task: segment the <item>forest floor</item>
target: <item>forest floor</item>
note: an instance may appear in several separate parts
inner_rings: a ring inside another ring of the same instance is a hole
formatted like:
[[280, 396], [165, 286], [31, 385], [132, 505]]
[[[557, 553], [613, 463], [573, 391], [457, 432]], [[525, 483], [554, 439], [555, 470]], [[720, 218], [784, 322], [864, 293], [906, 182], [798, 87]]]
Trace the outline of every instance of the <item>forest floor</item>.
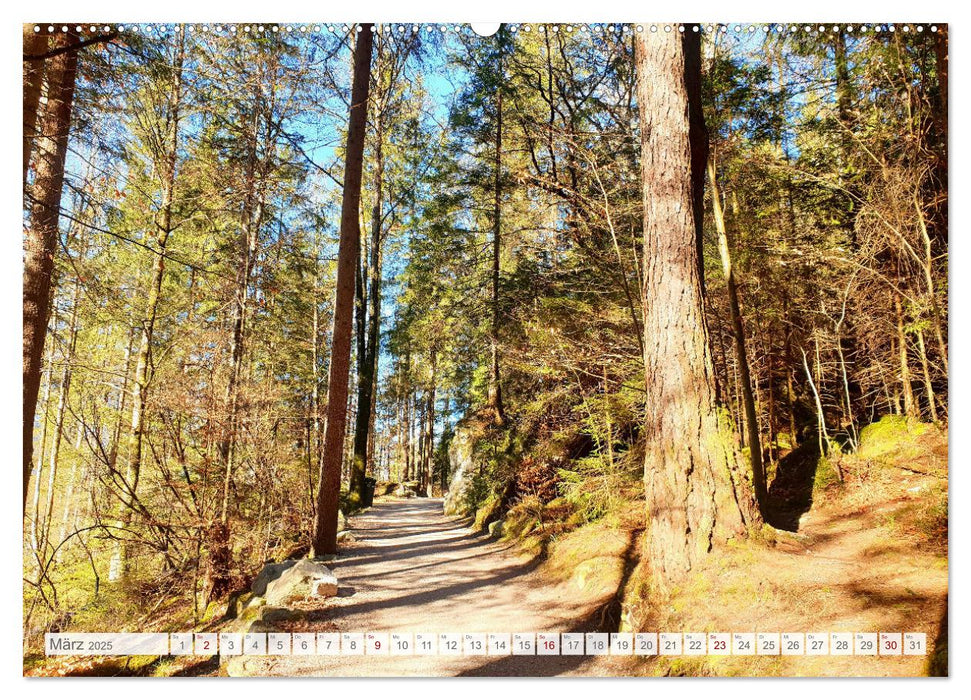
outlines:
[[[488, 657], [478, 656], [348, 657], [306, 656], [241, 658], [221, 670], [235, 675], [334, 676], [757, 675], [792, 676], [920, 676], [932, 673], [933, 650], [945, 639], [948, 580], [946, 547], [929, 546], [923, 534], [914, 529], [943, 484], [937, 476], [910, 473], [873, 475], [832, 492], [800, 519], [799, 532], [776, 531], [774, 542], [745, 542], [715, 555], [710, 566], [698, 572], [647, 615], [650, 629], [679, 631], [900, 631], [926, 632], [930, 653], [926, 656], [872, 657], [861, 656], [637, 657]], [[611, 566], [611, 559], [630, 555], [624, 534], [576, 531], [575, 539], [586, 539], [589, 545], [566, 552], [571, 534], [542, 557], [523, 557], [514, 541], [491, 539], [466, 527], [468, 522], [445, 517], [438, 499], [386, 499], [350, 521], [356, 539], [334, 566], [340, 582], [339, 596], [320, 605], [300, 606], [298, 618], [278, 626], [284, 631], [355, 631], [470, 632], [609, 631], [604, 612], [622, 587], [624, 566]], [[586, 561], [575, 561], [581, 548], [589, 553]]]
[[636, 587], [641, 570], [635, 557], [643, 534], [643, 501], [627, 503], [620, 518], [605, 518], [556, 535], [539, 548], [530, 548], [511, 530], [500, 540], [472, 528], [470, 520], [444, 516], [441, 499], [379, 497], [374, 506], [349, 519], [353, 538], [332, 565], [339, 581], [338, 596], [323, 601], [309, 599], [292, 603], [285, 620], [272, 623], [277, 630], [294, 632], [610, 632], [618, 628], [692, 632], [925, 632], [929, 648], [927, 656], [726, 656], [636, 657], [602, 656], [380, 656], [166, 657], [138, 670], [109, 661], [50, 659], [29, 675], [466, 676], [669, 676], [917, 676], [946, 674], [948, 569], [947, 548], [947, 438], [943, 430], [910, 429], [885, 450], [877, 439], [837, 466], [808, 450], [792, 452], [775, 468], [770, 492], [777, 507], [763, 536], [717, 548], [707, 563], [664, 592]]
[[810, 447], [793, 451], [776, 467], [769, 494], [775, 506], [767, 519], [776, 527], [766, 529], [765, 541], [739, 542], [714, 554], [706, 568], [694, 572], [666, 601], [649, 600], [649, 628], [689, 631], [920, 632], [927, 634], [928, 656], [733, 656], [681, 657], [669, 662], [659, 659], [647, 673], [732, 676], [915, 676], [947, 675], [948, 554], [947, 550], [948, 448], [946, 431], [926, 424], [903, 425], [886, 422], [872, 426], [855, 455], [840, 455], [832, 463]]

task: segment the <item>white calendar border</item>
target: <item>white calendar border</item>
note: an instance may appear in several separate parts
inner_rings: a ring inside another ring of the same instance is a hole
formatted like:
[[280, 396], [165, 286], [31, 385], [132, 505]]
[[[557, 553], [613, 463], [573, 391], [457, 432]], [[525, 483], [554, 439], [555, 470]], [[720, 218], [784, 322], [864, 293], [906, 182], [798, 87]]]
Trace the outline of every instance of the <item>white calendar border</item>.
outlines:
[[[580, 5], [559, 0], [493, 0], [477, 5], [442, 0], [402, 3], [398, 0], [371, 0], [365, 9], [355, 3], [238, 3], [206, 4], [193, 0], [169, 0], [155, 5], [115, 1], [79, 3], [74, 0], [50, 0], [42, 6], [27, 2], [3, 9], [5, 40], [0, 43], [6, 94], [19, 94], [21, 78], [19, 66], [20, 40], [18, 23], [35, 21], [38, 10], [47, 18], [77, 17], [78, 13], [119, 21], [226, 21], [243, 18], [249, 21], [278, 21], [315, 19], [341, 21], [369, 20], [362, 13], [386, 21], [555, 21], [584, 22], [631, 18], [649, 21], [707, 19], [744, 22], [782, 21], [791, 22], [829, 20], [860, 22], [922, 19], [955, 22], [957, 9], [944, 0], [885, 0], [876, 7], [833, 0], [781, 5], [775, 0], [756, 0], [742, 5], [706, 0], [672, 8], [633, 0], [598, 0]], [[81, 683], [44, 683], [22, 679], [22, 608], [15, 603], [23, 593], [22, 582], [9, 575], [0, 582], [4, 594], [2, 657], [8, 665], [6, 675], [28, 684], [31, 700], [62, 699], [66, 692], [75, 700], [105, 700], [131, 680], [90, 678]], [[787, 700], [818, 700], [820, 692], [861, 693], [868, 680], [836, 678], [825, 683], [771, 679], [707, 679], [689, 687], [680, 678], [679, 693], [709, 697], [714, 690], [720, 700], [749, 700], [769, 683], [784, 685]], [[21, 310], [16, 304], [22, 276], [21, 239], [11, 234], [2, 243], [7, 246], [0, 260], [0, 328], [19, 328]], [[529, 679], [505, 679], [500, 692], [533, 697], [547, 688], [557, 693], [557, 700], [589, 699], [592, 680], [577, 684]], [[969, 64], [963, 57], [971, 54], [963, 35], [951, 57], [958, 60], [957, 70], [952, 70], [952, 118], [967, 117]], [[960, 320], [961, 300], [971, 298], [971, 281], [957, 274], [952, 278], [951, 347], [968, 348], [971, 325]], [[952, 416], [967, 416], [971, 392], [971, 370], [957, 365], [950, 375]], [[15, 454], [20, 443], [20, 409], [15, 400], [0, 404], [0, 435], [9, 452]], [[6, 374], [5, 385], [16, 387], [21, 359], [18, 332], [11, 332], [0, 345], [0, 366]], [[7, 221], [13, 222], [21, 207], [21, 188], [11, 166], [0, 170]], [[408, 682], [407, 691], [426, 700], [454, 699], [456, 686], [417, 678]], [[971, 552], [968, 537], [950, 541], [950, 571], [968, 580]], [[380, 692], [391, 690], [386, 680], [327, 679], [326, 692], [359, 693], [365, 685]], [[461, 687], [462, 700], [495, 699], [497, 688], [490, 683], [467, 678]], [[177, 690], [180, 699], [198, 697], [211, 698], [213, 687], [206, 679], [182, 679]], [[971, 240], [952, 235], [949, 249], [953, 270], [971, 262]], [[21, 507], [13, 502], [19, 489], [5, 488], [7, 532], [22, 532]], [[950, 629], [971, 629], [971, 622], [962, 596], [951, 597]], [[173, 690], [165, 683], [138, 683], [139, 700], [171, 700]], [[261, 682], [233, 684], [234, 700], [264, 700], [267, 688]], [[971, 455], [966, 430], [951, 430], [952, 464]], [[971, 163], [971, 151], [961, 134], [952, 137], [952, 163]], [[287, 679], [288, 692], [321, 692], [320, 679]], [[21, 558], [21, 546], [9, 535], [1, 542], [6, 562]], [[638, 680], [609, 679], [612, 692], [634, 692], [641, 687]], [[934, 684], [935, 699], [957, 697], [958, 683]], [[16, 109], [0, 115], [8, 135], [18, 132]], [[954, 231], [962, 230], [969, 217], [954, 206], [950, 220]], [[965, 181], [959, 166], [951, 170], [951, 190], [958, 192]], [[962, 523], [961, 508], [953, 508], [950, 516]], [[952, 674], [960, 676], [961, 669], [952, 664]], [[958, 634], [950, 639], [962, 648]]]

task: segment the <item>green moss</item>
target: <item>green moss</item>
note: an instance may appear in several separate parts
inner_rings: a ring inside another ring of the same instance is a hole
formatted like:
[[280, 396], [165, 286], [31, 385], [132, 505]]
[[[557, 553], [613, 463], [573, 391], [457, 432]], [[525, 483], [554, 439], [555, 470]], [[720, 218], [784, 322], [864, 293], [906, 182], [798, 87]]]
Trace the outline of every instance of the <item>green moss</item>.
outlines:
[[879, 463], [901, 459], [912, 459], [921, 456], [923, 449], [917, 440], [932, 430], [933, 426], [898, 416], [884, 416], [878, 421], [863, 428], [860, 433], [860, 440], [857, 455], [862, 458]]
[[887, 415], [876, 422], [866, 426], [860, 431], [860, 451], [878, 449], [882, 446], [889, 449], [899, 446], [900, 442], [911, 436], [917, 436], [925, 432], [929, 426], [909, 420], [903, 416]]
[[478, 507], [475, 513], [474, 524], [475, 529], [481, 530], [487, 527], [490, 522], [499, 514], [500, 500], [498, 496], [492, 494]]
[[826, 456], [820, 456], [818, 461], [814, 479], [814, 492], [820, 492], [840, 483], [839, 475], [832, 461]]

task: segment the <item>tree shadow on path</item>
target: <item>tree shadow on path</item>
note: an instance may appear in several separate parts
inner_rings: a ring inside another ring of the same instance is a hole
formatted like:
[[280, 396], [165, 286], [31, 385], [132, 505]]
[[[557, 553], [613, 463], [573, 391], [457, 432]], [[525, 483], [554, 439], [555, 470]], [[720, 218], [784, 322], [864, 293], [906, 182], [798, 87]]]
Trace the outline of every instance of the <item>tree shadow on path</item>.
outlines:
[[768, 500], [763, 515], [767, 523], [777, 529], [794, 532], [798, 531], [801, 516], [810, 510], [813, 502], [813, 492], [820, 455], [818, 444], [811, 442], [807, 442], [792, 451], [780, 460], [775, 476], [768, 490]]

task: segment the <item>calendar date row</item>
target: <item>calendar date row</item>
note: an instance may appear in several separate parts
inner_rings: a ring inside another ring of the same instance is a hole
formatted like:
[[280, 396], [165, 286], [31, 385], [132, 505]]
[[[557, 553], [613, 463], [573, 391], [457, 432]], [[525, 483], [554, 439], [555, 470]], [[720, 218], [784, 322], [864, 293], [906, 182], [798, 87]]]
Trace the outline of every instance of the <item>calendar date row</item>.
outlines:
[[606, 633], [597, 632], [503, 633], [342, 632], [246, 633], [48, 633], [45, 639], [46, 655], [339, 655], [344, 656], [471, 655], [494, 656], [523, 655], [701, 656], [734, 655], [841, 655], [894, 656], [927, 654], [927, 634], [916, 632], [734, 632], [714, 633], [672, 632]]

